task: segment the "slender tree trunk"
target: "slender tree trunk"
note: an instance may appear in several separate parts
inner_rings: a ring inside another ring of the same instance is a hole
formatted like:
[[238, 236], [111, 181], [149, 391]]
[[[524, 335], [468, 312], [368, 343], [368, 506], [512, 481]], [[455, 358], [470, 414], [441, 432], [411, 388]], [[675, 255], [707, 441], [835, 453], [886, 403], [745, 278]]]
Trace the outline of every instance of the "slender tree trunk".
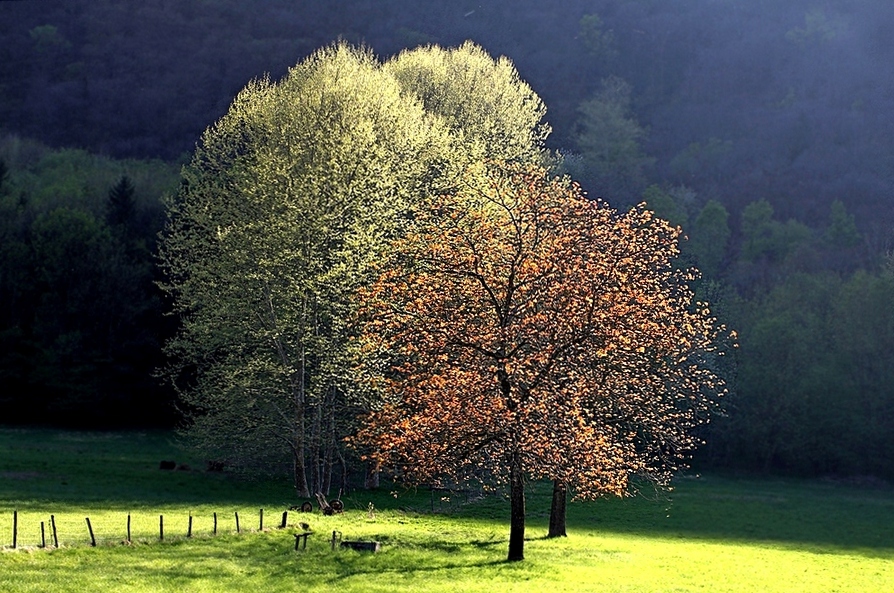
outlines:
[[564, 481], [557, 479], [553, 481], [553, 489], [548, 536], [549, 538], [562, 537], [566, 537], [566, 515], [567, 493], [567, 486]]
[[306, 402], [305, 385], [306, 361], [304, 348], [302, 345], [297, 389], [294, 389], [295, 411], [295, 427], [294, 434], [295, 444], [293, 448], [294, 454], [294, 482], [297, 496], [305, 498], [310, 496], [306, 472], [306, 437], [305, 410]]
[[[294, 423], [289, 434], [293, 468], [293, 481], [297, 496], [306, 498], [310, 496], [306, 473], [306, 428], [305, 424], [306, 402], [305, 386], [306, 382], [306, 357], [305, 348], [303, 344], [304, 337], [303, 330], [300, 339], [300, 357], [298, 370], [290, 373], [289, 380], [290, 395], [292, 399], [292, 410]], [[289, 369], [293, 368], [294, 362], [288, 352], [287, 348], [279, 338], [274, 338], [274, 343], [283, 367]], [[270, 315], [270, 326], [274, 329], [278, 328], [275, 310], [269, 290], [267, 294], [267, 304]], [[303, 305], [306, 312], [306, 297]]]
[[310, 497], [309, 489], [305, 474], [305, 469], [303, 456], [297, 452], [294, 455], [293, 463], [294, 485], [297, 495], [302, 498], [306, 498]]
[[510, 474], [510, 501], [511, 507], [508, 561], [520, 561], [524, 559], [525, 515], [526, 515], [525, 506], [524, 474], [519, 453], [514, 452]]
[[324, 492], [323, 486], [322, 465], [321, 461], [322, 457], [322, 433], [321, 429], [323, 408], [323, 401], [317, 401], [312, 411], [313, 419], [310, 438], [311, 446], [311, 452], [310, 456], [312, 461], [311, 470], [311, 488], [314, 494]]
[[368, 490], [379, 488], [380, 483], [379, 462], [371, 460], [367, 462], [364, 488]]
[[327, 496], [330, 494], [331, 486], [332, 469], [333, 465], [332, 460], [332, 454], [334, 443], [332, 439], [327, 438], [327, 440], [321, 461], [322, 486], [322, 490]]
[[324, 460], [324, 486], [327, 496], [331, 490], [332, 482], [332, 477], [339, 444], [338, 442], [336, 416], [336, 408], [339, 396], [339, 391], [337, 386], [334, 382], [328, 390], [326, 414], [326, 444]]
[[347, 492], [348, 488], [348, 475], [346, 462], [340, 450], [336, 447], [336, 454], [339, 460], [339, 463], [341, 467], [341, 488], [343, 492]]

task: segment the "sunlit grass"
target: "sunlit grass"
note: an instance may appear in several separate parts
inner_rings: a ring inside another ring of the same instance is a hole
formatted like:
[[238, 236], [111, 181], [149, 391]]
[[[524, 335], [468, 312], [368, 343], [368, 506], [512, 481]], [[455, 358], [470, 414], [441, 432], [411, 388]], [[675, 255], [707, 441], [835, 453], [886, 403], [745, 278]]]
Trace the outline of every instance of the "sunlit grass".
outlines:
[[[243, 484], [225, 475], [158, 471], [158, 458], [181, 456], [164, 435], [88, 437], [73, 449], [71, 435], [60, 433], [0, 433], [0, 577], [0, 591], [215, 591], [345, 591], [448, 591], [751, 592], [886, 592], [894, 589], [894, 492], [888, 489], [867, 490], [826, 483], [708, 478], [681, 481], [670, 498], [615, 500], [570, 505], [568, 538], [545, 540], [549, 485], [533, 487], [529, 499], [529, 528], [525, 562], [506, 563], [508, 504], [495, 496], [467, 503], [463, 495], [443, 501], [427, 492], [356, 492], [345, 496], [346, 513], [332, 517], [289, 513], [289, 528], [278, 530], [282, 510], [295, 502], [287, 484]], [[376, 554], [330, 549], [332, 531], [347, 539], [382, 541], [382, 551]], [[62, 549], [39, 549], [39, 524], [55, 513]], [[297, 521], [307, 521], [314, 531], [305, 550], [294, 551]], [[19, 512], [19, 550], [10, 550], [13, 509]], [[91, 548], [85, 519], [90, 516], [99, 544]], [[158, 542], [158, 514], [165, 515], [165, 542]], [[132, 543], [124, 544], [127, 513], [132, 517]], [[218, 536], [211, 537], [213, 512], [218, 512]], [[193, 516], [193, 538], [186, 538], [189, 514]], [[242, 534], [236, 535], [234, 513], [239, 511]], [[264, 530], [259, 532], [258, 511], [264, 507]], [[68, 470], [63, 486], [59, 468]]]

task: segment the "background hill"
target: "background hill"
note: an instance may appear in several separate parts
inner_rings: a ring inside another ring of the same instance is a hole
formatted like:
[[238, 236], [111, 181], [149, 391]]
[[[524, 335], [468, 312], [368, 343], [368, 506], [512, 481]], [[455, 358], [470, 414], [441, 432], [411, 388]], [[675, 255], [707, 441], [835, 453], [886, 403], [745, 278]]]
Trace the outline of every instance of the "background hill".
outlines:
[[711, 432], [705, 458], [720, 465], [816, 474], [838, 473], [894, 475], [894, 273], [890, 259], [894, 206], [894, 3], [868, 0], [567, 0], [558, 4], [534, 0], [334, 0], [323, 2], [284, 0], [45, 0], [0, 2], [0, 372], [4, 423], [46, 422], [71, 424], [172, 423], [171, 394], [151, 377], [172, 322], [153, 284], [155, 239], [164, 218], [159, 196], [176, 188], [178, 169], [205, 128], [223, 115], [235, 94], [251, 79], [268, 73], [276, 79], [313, 51], [340, 38], [367, 45], [384, 57], [421, 44], [457, 45], [470, 38], [493, 55], [507, 55], [548, 106], [549, 147], [565, 155], [565, 167], [591, 193], [622, 209], [642, 199], [686, 231], [683, 260], [705, 272], [698, 291], [742, 337], [728, 414]]

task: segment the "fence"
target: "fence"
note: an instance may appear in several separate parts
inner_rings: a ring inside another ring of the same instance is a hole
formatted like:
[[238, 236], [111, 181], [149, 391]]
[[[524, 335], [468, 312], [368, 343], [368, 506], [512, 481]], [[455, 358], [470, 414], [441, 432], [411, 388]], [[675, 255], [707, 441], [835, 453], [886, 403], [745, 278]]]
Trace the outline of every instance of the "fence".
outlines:
[[273, 525], [265, 525], [264, 508], [255, 512], [251, 511], [240, 516], [239, 511], [220, 513], [216, 512], [197, 514], [190, 512], [153, 513], [99, 510], [91, 517], [89, 513], [79, 518], [71, 513], [42, 515], [35, 511], [20, 512], [16, 510], [12, 512], [11, 544], [7, 547], [12, 549], [29, 548], [49, 549], [82, 545], [94, 546], [170, 540], [222, 534], [264, 531], [265, 527], [283, 529], [288, 526], [288, 511], [284, 511], [281, 516], [275, 516]]

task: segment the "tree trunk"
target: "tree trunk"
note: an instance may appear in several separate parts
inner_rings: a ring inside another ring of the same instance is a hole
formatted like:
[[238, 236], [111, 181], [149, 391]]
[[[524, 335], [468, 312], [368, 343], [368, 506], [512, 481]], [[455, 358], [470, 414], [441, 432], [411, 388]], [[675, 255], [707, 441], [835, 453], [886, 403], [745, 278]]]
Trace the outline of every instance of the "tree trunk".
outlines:
[[309, 488], [306, 477], [305, 466], [303, 451], [303, 442], [301, 442], [299, 447], [293, 455], [293, 463], [294, 485], [298, 497], [304, 498], [308, 498], [310, 494]]
[[548, 538], [563, 537], [567, 537], [566, 528], [566, 514], [567, 492], [567, 486], [564, 481], [557, 479], [553, 481], [553, 491], [550, 516]]
[[335, 445], [331, 440], [327, 445], [324, 456], [322, 467], [322, 491], [329, 495], [331, 488], [333, 463], [332, 458], [333, 457], [332, 452]]
[[293, 396], [295, 407], [294, 412], [295, 426], [292, 434], [293, 472], [294, 486], [298, 497], [306, 498], [310, 496], [310, 491], [307, 479], [306, 464], [306, 431], [304, 415], [305, 411], [303, 390], [303, 386], [298, 386], [297, 393]]
[[311, 448], [310, 455], [311, 462], [310, 473], [310, 488], [314, 494], [324, 492], [322, 485], [323, 481], [322, 472], [322, 426], [323, 402], [318, 398], [313, 398], [316, 404], [312, 410], [313, 420], [311, 424], [310, 447]]
[[371, 460], [367, 462], [366, 473], [364, 488], [368, 490], [377, 489], [380, 484], [380, 478], [379, 465], [378, 461]]
[[508, 561], [519, 561], [524, 560], [525, 513], [525, 501], [524, 478], [521, 460], [517, 452], [513, 455], [512, 466], [510, 472], [510, 498], [511, 510]]
[[310, 497], [310, 491], [307, 479], [306, 464], [306, 450], [304, 408], [303, 386], [299, 388], [299, 394], [295, 398], [295, 428], [293, 434], [294, 443], [292, 447], [293, 453], [293, 465], [294, 485], [296, 490], [297, 496], [305, 498]]
[[324, 455], [323, 478], [323, 484], [324, 490], [328, 495], [331, 489], [334, 460], [338, 446], [337, 428], [335, 418], [336, 412], [335, 412], [338, 393], [337, 387], [333, 384], [328, 391], [327, 406], [326, 412], [327, 416], [327, 431], [326, 446]]
[[293, 385], [295, 424], [294, 435], [295, 443], [293, 448], [294, 476], [294, 483], [297, 495], [303, 498], [310, 497], [310, 491], [307, 479], [306, 468], [306, 438], [305, 409], [306, 403], [305, 384], [306, 362], [304, 349], [302, 345], [297, 387]]

